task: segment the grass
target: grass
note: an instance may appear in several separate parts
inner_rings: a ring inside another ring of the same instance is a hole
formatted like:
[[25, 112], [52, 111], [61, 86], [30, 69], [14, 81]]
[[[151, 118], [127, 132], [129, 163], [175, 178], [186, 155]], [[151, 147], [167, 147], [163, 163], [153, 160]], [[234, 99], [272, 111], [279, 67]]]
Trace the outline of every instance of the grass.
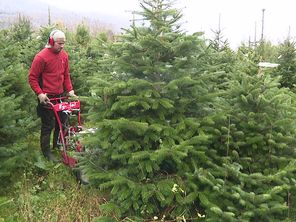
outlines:
[[84, 222], [91, 221], [102, 214], [99, 209], [99, 205], [106, 201], [99, 195], [99, 191], [94, 188], [87, 186], [87, 187], [79, 185], [70, 169], [62, 164], [53, 164], [45, 161], [39, 164], [42, 168], [38, 168], [37, 172], [26, 172], [21, 179], [9, 193], [4, 197], [0, 198], [0, 222], [20, 221], [27, 221], [31, 222], [38, 221], [47, 221], [51, 222], [55, 221], [64, 222], [72, 221], [79, 222]]

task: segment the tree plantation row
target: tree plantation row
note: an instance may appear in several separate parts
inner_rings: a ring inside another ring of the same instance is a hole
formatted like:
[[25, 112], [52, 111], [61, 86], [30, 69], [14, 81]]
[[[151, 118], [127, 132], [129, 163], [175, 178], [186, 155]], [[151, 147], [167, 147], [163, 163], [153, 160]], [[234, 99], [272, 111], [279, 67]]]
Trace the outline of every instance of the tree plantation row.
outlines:
[[[111, 38], [105, 33], [91, 35], [90, 28], [81, 23], [74, 32], [67, 31], [67, 27], [46, 26], [34, 31], [28, 19], [22, 18], [9, 29], [0, 30], [0, 98], [0, 159], [1, 197], [17, 191], [15, 186], [27, 171], [41, 174], [38, 135], [38, 119], [36, 113], [36, 97], [28, 85], [27, 76], [34, 55], [43, 48], [52, 29], [59, 28], [66, 32], [67, 39], [65, 50], [69, 53], [71, 76], [77, 95], [81, 98], [83, 125], [98, 129], [92, 134], [87, 134], [81, 138], [86, 151], [79, 157], [79, 167], [85, 171], [89, 178], [91, 187], [105, 197], [105, 202], [96, 206], [102, 213], [92, 221], [274, 221], [291, 221], [295, 218], [296, 174], [295, 152], [296, 136], [296, 100], [295, 89], [296, 75], [295, 44], [290, 38], [277, 45], [273, 45], [266, 39], [254, 46], [243, 44], [235, 51], [230, 48], [226, 40], [222, 41], [219, 31], [214, 39], [205, 39], [202, 33], [186, 34], [179, 23], [182, 16], [181, 10], [175, 8], [171, 1], [148, 0], [142, 1], [140, 14], [146, 22], [140, 25], [136, 23]], [[261, 62], [277, 64], [275, 68], [257, 66]]]

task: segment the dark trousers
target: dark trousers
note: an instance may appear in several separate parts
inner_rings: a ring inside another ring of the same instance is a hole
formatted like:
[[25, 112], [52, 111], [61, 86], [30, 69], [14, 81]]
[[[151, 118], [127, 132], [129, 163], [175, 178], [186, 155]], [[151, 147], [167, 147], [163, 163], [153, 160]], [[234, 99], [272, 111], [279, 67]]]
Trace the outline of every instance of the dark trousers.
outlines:
[[[42, 105], [38, 102], [37, 109], [37, 114], [41, 119], [41, 125], [40, 140], [40, 144], [43, 155], [46, 156], [51, 152], [50, 149], [50, 139], [52, 131], [54, 130], [53, 139], [53, 148], [57, 148], [57, 142], [59, 134], [59, 126], [54, 114], [53, 110], [49, 109], [46, 105]], [[67, 120], [67, 114], [66, 114], [62, 112], [58, 112], [59, 116], [62, 123], [64, 125]]]

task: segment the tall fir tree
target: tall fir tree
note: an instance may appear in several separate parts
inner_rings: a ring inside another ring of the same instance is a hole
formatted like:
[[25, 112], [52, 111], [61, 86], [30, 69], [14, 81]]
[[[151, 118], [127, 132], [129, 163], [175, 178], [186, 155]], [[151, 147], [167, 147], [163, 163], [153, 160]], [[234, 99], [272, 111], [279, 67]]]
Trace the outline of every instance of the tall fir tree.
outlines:
[[207, 136], [198, 131], [198, 119], [212, 112], [211, 105], [211, 97], [215, 96], [208, 93], [208, 89], [202, 78], [193, 80], [192, 76], [197, 76], [198, 71], [204, 70], [202, 60], [206, 61], [206, 44], [200, 37], [199, 33], [188, 35], [180, 30], [179, 22], [182, 17], [180, 10], [172, 8], [172, 1], [149, 0], [141, 2], [142, 12], [137, 13], [142, 16], [144, 25], [138, 27], [135, 23], [121, 35], [115, 43], [109, 46], [109, 50], [106, 54], [106, 62], [111, 66], [113, 71], [109, 86], [101, 85], [102, 81], [93, 87], [104, 109], [101, 113], [93, 113], [91, 121], [96, 122], [99, 131], [86, 140], [93, 149], [90, 156], [81, 162], [87, 170], [93, 182], [103, 189], [111, 191], [110, 201], [101, 208], [116, 212], [121, 216], [136, 216], [146, 218], [151, 218], [156, 215], [166, 214], [167, 218], [175, 218], [183, 214], [189, 216], [193, 206], [186, 193], [186, 185], [182, 182], [189, 167], [183, 159], [194, 149], [191, 140], [207, 140]]

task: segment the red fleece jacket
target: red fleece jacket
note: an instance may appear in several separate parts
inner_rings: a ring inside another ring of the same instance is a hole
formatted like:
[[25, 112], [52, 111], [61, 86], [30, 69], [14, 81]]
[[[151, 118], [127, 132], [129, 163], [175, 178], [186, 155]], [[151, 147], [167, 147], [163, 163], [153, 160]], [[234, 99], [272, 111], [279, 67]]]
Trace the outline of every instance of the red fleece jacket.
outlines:
[[64, 88], [68, 92], [73, 89], [70, 77], [69, 68], [68, 58], [68, 54], [64, 51], [57, 53], [52, 52], [51, 48], [45, 48], [39, 52], [35, 57], [32, 63], [31, 68], [29, 72], [29, 83], [34, 92], [38, 95], [41, 93], [45, 93], [53, 95], [60, 94], [64, 93]]

